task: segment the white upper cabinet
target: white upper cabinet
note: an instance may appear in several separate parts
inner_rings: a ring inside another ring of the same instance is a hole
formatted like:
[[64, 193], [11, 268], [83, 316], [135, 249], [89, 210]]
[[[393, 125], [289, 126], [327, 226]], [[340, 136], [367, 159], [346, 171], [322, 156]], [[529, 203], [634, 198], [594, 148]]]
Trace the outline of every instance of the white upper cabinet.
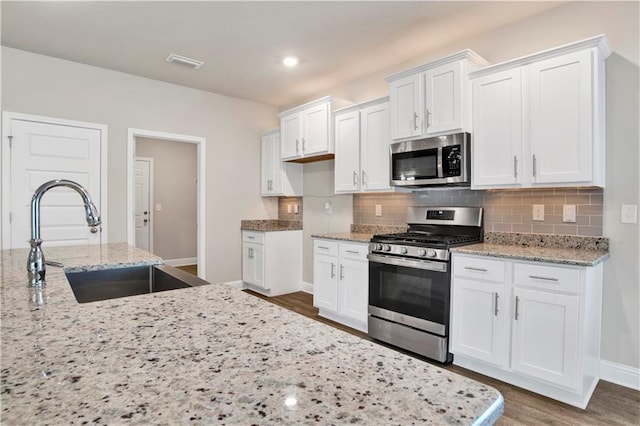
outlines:
[[467, 73], [488, 64], [485, 60], [469, 49], [450, 56], [385, 78], [389, 84], [391, 117], [391, 136], [393, 140], [409, 140], [461, 131], [470, 131], [470, 100]]
[[392, 139], [408, 139], [422, 135], [422, 111], [424, 111], [422, 94], [423, 90], [423, 74], [417, 73], [389, 82], [390, 101], [392, 113], [390, 119]]
[[325, 97], [277, 114], [281, 120], [281, 157], [282, 161], [300, 160], [323, 155], [333, 154], [334, 150], [331, 136], [332, 128], [331, 112], [335, 108], [347, 105], [348, 103], [340, 99]]
[[473, 179], [474, 185], [520, 185], [522, 181], [522, 100], [521, 69], [512, 69], [481, 77], [473, 81], [473, 108], [474, 114], [473, 145]]
[[611, 52], [606, 36], [599, 36], [568, 45], [493, 66], [471, 73], [473, 92], [473, 136], [472, 149], [473, 167], [472, 188], [483, 189], [518, 187], [605, 186], [604, 83], [605, 61]]
[[289, 163], [285, 163], [281, 160], [280, 149], [280, 133], [277, 129], [263, 135], [261, 139], [261, 196], [298, 196], [302, 195], [303, 189], [303, 170], [301, 164]]
[[389, 145], [391, 141], [389, 126], [389, 104], [387, 97], [346, 108], [335, 112], [334, 119], [335, 161], [335, 193], [369, 191], [390, 191], [389, 166]]

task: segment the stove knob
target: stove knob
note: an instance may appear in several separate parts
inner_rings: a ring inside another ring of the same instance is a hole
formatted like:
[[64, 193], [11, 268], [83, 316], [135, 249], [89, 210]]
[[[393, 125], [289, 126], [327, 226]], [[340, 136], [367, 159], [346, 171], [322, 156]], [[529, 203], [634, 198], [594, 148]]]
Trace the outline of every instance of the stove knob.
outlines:
[[429, 249], [431, 250], [428, 250], [426, 254], [427, 254], [428, 257], [436, 257], [437, 254], [435, 250]]
[[407, 249], [406, 247], [402, 247], [400, 250], [401, 254], [406, 254], [408, 250]]
[[374, 246], [374, 250], [381, 251], [383, 247], [382, 244], [375, 244]]
[[384, 245], [383, 248], [383, 250], [388, 252], [391, 251], [391, 246], [389, 245]]
[[426, 256], [426, 250], [424, 249], [419, 249], [418, 251], [418, 255], [422, 257]]

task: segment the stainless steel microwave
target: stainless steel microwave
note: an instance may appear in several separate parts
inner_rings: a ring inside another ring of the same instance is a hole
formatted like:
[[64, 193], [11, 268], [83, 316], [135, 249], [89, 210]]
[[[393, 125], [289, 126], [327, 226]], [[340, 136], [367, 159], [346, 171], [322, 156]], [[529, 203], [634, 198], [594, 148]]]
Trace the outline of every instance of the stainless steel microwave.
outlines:
[[395, 143], [390, 146], [391, 186], [414, 188], [430, 186], [470, 186], [471, 180], [470, 141], [471, 137], [469, 133], [459, 133], [449, 135]]

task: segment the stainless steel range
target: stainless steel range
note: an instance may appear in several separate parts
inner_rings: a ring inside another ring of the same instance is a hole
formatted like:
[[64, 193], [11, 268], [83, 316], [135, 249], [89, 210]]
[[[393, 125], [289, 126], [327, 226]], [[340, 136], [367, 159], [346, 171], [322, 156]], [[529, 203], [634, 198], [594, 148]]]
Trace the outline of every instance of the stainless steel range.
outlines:
[[452, 362], [452, 357], [448, 351], [450, 296], [450, 247], [476, 243], [483, 241], [483, 209], [472, 207], [409, 207], [407, 217], [408, 233], [375, 235], [370, 242], [369, 265], [369, 282], [368, 333], [373, 338], [441, 362]]

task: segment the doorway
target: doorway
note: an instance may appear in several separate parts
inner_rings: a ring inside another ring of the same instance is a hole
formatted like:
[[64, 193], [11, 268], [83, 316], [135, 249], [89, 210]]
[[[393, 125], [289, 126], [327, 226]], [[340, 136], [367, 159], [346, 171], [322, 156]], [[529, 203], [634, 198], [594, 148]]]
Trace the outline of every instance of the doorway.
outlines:
[[153, 237], [153, 225], [154, 221], [152, 217], [153, 195], [154, 173], [154, 162], [153, 158], [136, 156], [134, 170], [135, 178], [135, 206], [134, 210], [135, 236], [135, 246], [143, 250], [150, 252], [154, 252]]
[[[206, 183], [205, 174], [205, 145], [206, 139], [202, 137], [169, 133], [139, 129], [129, 129], [128, 135], [127, 194], [127, 211], [128, 217], [127, 232], [129, 244], [135, 245], [137, 228], [136, 227], [136, 175], [135, 171], [136, 157], [136, 144], [139, 140], [141, 144], [146, 139], [153, 139], [162, 142], [175, 142], [195, 145], [196, 169], [195, 173], [196, 197], [196, 246], [197, 250], [196, 261], [199, 278], [207, 279], [204, 260], [206, 247], [205, 243], [206, 227], [205, 219], [206, 213], [205, 187]], [[157, 215], [164, 209], [161, 200], [154, 200], [149, 207], [149, 222], [157, 221]], [[155, 174], [168, 173], [159, 170], [157, 162], [154, 166]], [[158, 245], [155, 236], [153, 245]]]

